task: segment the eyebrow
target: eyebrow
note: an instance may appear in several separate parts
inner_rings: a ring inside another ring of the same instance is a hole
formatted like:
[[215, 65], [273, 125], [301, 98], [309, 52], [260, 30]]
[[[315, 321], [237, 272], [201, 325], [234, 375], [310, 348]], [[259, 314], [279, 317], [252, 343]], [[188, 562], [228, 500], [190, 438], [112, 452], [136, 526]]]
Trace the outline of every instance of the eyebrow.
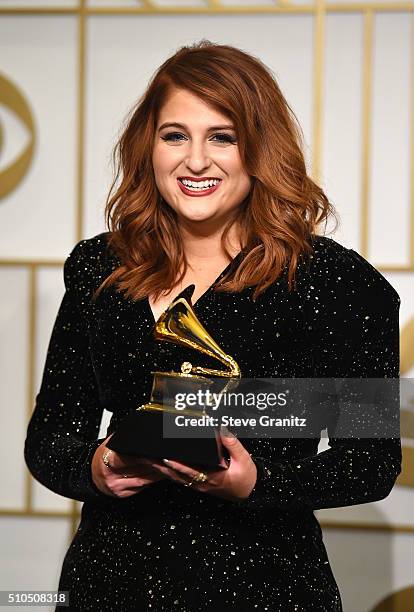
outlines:
[[[166, 122], [161, 125], [158, 130], [159, 131], [167, 127], [174, 127], [188, 130], [187, 126], [185, 124], [172, 122]], [[226, 129], [235, 130], [234, 126], [230, 124], [224, 124], [222, 125], [221, 125], [209, 127], [207, 131], [221, 130]]]

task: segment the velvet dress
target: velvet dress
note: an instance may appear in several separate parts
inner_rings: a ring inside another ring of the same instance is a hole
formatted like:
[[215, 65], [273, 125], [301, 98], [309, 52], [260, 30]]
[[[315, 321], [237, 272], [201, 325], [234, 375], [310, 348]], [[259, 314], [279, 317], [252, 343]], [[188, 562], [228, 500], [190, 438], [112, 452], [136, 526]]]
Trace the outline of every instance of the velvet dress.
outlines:
[[[95, 288], [121, 263], [107, 245], [108, 231], [77, 243], [64, 264], [65, 291], [50, 339], [43, 376], [25, 441], [25, 459], [32, 476], [59, 495], [84, 502], [79, 526], [64, 559], [58, 589], [69, 591], [70, 610], [116, 611], [207, 611], [341, 612], [341, 597], [328, 559], [315, 510], [365, 503], [385, 498], [389, 494], [402, 467], [400, 438], [343, 439], [330, 437], [330, 448], [317, 454], [319, 438], [241, 439], [259, 469], [256, 485], [248, 498], [234, 503], [164, 479], [127, 498], [113, 498], [99, 491], [91, 479], [92, 455], [105, 438], [97, 439], [103, 408], [113, 412], [107, 435], [116, 429], [121, 420], [150, 397], [153, 371], [178, 370], [183, 360], [197, 362], [191, 349], [152, 339], [154, 318], [147, 299], [134, 302], [112, 288], [105, 290], [94, 304], [90, 299]], [[223, 350], [235, 358], [244, 377], [337, 377], [399, 377], [399, 294], [379, 272], [356, 252], [327, 237], [313, 236], [314, 253], [310, 263], [299, 262], [296, 291], [287, 291], [287, 270], [253, 303], [251, 288], [235, 294], [214, 292], [214, 285], [241, 259], [239, 254], [194, 305], [195, 313]], [[202, 366], [217, 368], [217, 362], [203, 355]]]

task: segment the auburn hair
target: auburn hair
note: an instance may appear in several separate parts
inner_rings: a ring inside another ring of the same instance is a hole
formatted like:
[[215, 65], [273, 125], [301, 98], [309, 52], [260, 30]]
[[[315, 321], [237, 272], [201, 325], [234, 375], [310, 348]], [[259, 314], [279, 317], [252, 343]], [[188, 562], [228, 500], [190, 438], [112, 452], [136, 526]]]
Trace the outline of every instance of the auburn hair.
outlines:
[[[239, 292], [248, 287], [254, 287], [253, 300], [278, 279], [286, 265], [289, 291], [295, 286], [295, 273], [300, 257], [312, 254], [311, 235], [317, 233], [317, 226], [331, 215], [337, 220], [336, 213], [323, 191], [307, 174], [303, 150], [303, 133], [296, 117], [282, 93], [272, 72], [257, 58], [233, 46], [216, 44], [202, 38], [199, 42], [181, 48], [161, 65], [151, 78], [146, 90], [128, 116], [125, 127], [113, 151], [114, 176], [105, 205], [105, 221], [109, 230], [108, 244], [122, 263], [103, 282], [95, 293], [95, 298], [106, 286], [113, 285], [131, 299], [138, 300], [153, 294], [156, 299], [183, 279], [187, 268], [176, 213], [161, 196], [156, 186], [152, 163], [152, 153], [159, 113], [172, 88], [182, 88], [194, 94], [234, 122], [241, 162], [253, 182], [246, 200], [237, 208], [243, 257], [237, 269], [231, 269], [213, 289], [217, 291]], [[231, 260], [226, 241], [233, 219], [223, 228], [222, 247]]]

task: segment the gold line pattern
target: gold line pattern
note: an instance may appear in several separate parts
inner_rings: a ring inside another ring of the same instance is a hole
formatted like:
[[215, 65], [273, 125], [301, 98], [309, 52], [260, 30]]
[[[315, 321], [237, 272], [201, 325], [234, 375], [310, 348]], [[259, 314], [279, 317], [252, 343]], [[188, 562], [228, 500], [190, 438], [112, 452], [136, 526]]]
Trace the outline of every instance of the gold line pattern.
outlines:
[[[87, 6], [83, 8], [69, 7], [0, 7], [0, 14], [26, 15], [30, 14], [75, 15], [81, 12], [86, 16], [95, 15], [112, 15], [155, 14], [209, 14], [213, 13], [228, 14], [293, 13], [301, 14], [318, 13], [318, 0], [314, 4], [296, 5], [286, 0], [280, 0], [278, 4], [272, 5], [257, 5], [229, 6], [221, 5], [219, 0], [208, 0], [206, 6], [167, 6], [158, 6], [149, 0], [142, 0], [142, 6], [136, 7], [97, 7]], [[412, 12], [414, 8], [414, 2], [376, 2], [370, 3], [358, 2], [350, 3], [334, 3], [325, 5], [325, 13], [359, 13], [368, 10], [375, 12]]]
[[[324, 529], [350, 530], [401, 533], [414, 533], [414, 525], [396, 524], [389, 524], [358, 522], [348, 522], [325, 520], [318, 518], [319, 522]], [[29, 512], [18, 508], [14, 509], [0, 509], [0, 516], [19, 517], [27, 517], [43, 519], [57, 518], [56, 519], [74, 520], [75, 513], [77, 522], [80, 518], [80, 512], [75, 504], [76, 511], [58, 511], [32, 510]]]
[[3, 516], [19, 517], [24, 516], [24, 517], [45, 518], [61, 518], [66, 520], [71, 518], [72, 515], [71, 512], [66, 511], [62, 511], [34, 510], [35, 509], [26, 510], [19, 508], [6, 508], [0, 509], [0, 517]]
[[0, 260], [0, 266], [5, 266], [28, 267], [32, 266], [41, 267], [53, 266], [54, 267], [59, 266], [63, 266], [65, 260], [54, 260], [32, 259], [28, 259], [24, 258], [20, 259], [12, 259], [4, 258]]
[[370, 139], [371, 131], [370, 126], [372, 68], [372, 51], [373, 29], [373, 12], [367, 9], [364, 16], [364, 34], [363, 57], [363, 76], [362, 99], [362, 131], [361, 174], [360, 224], [360, 254], [367, 258], [368, 253], [368, 230], [369, 208], [369, 175], [370, 153]]
[[411, 131], [410, 135], [411, 145], [411, 179], [410, 188], [411, 208], [410, 231], [410, 258], [411, 266], [414, 270], [414, 9], [411, 18], [411, 80], [410, 84], [411, 100]]
[[83, 208], [84, 180], [84, 146], [85, 136], [84, 132], [85, 122], [85, 64], [86, 42], [86, 27], [87, 27], [85, 15], [85, 0], [81, 0], [78, 16], [78, 132], [77, 155], [78, 162], [77, 171], [77, 196], [76, 219], [76, 242], [82, 239], [83, 235], [83, 228], [84, 212]]
[[76, 500], [71, 500], [71, 531], [70, 540], [72, 539], [76, 532], [79, 522], [80, 515], [78, 509]]
[[314, 20], [314, 84], [313, 107], [312, 146], [312, 178], [319, 184], [321, 177], [321, 154], [322, 132], [323, 89], [324, 53], [325, 9], [324, 0], [317, 0], [317, 9]]
[[[37, 274], [38, 270], [36, 266], [32, 265], [29, 268], [29, 310], [28, 333], [27, 376], [27, 415], [29, 420], [32, 413], [35, 394], [35, 366], [36, 336], [37, 302], [36, 298], [37, 294]], [[28, 470], [25, 471], [25, 507], [27, 512], [30, 512], [32, 508], [32, 488], [33, 478]]]

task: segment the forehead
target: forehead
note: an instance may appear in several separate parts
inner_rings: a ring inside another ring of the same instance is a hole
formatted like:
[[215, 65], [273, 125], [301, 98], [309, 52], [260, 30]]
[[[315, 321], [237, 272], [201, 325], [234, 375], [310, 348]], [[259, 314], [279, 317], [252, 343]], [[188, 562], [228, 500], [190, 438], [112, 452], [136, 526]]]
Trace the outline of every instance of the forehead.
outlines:
[[175, 88], [170, 91], [165, 103], [161, 106], [158, 116], [158, 124], [168, 121], [179, 121], [183, 123], [189, 123], [190, 120], [197, 120], [197, 124], [209, 124], [213, 121], [216, 122], [228, 122], [228, 117], [188, 90]]

